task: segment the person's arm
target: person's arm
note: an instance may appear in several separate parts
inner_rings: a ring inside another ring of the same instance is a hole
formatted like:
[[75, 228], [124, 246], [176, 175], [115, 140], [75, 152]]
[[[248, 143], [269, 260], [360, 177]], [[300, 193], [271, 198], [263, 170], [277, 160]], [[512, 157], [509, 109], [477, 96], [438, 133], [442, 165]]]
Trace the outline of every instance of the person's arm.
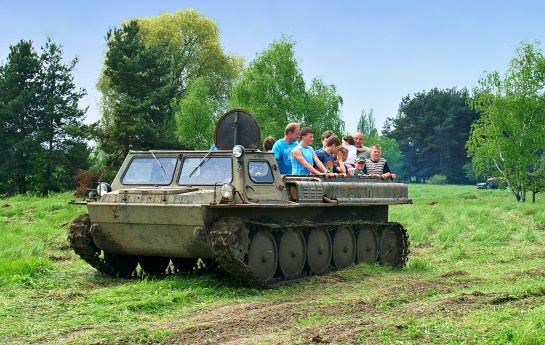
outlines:
[[281, 151], [280, 145], [278, 145], [275, 143], [272, 148], [272, 151], [274, 155], [277, 160], [277, 161], [281, 159], [282, 153], [282, 149]]
[[336, 172], [340, 173], [347, 174], [347, 172], [343, 161], [342, 160], [342, 156], [341, 154], [337, 154], [337, 159], [336, 164], [339, 165], [335, 168], [339, 171]]
[[[314, 174], [327, 173], [327, 170], [321, 161], [317, 156], [315, 152], [313, 152], [313, 160], [316, 167], [315, 169], [313, 166], [313, 170], [317, 171], [318, 172], [313, 172]], [[311, 171], [311, 172], [313, 171], [307, 168], [307, 170]]]
[[392, 177], [392, 179], [395, 179], [395, 175], [393, 174], [392, 173], [387, 162], [386, 161], [383, 169], [383, 173], [381, 174], [381, 178], [384, 179], [389, 178], [387, 177]]
[[[306, 169], [310, 172], [314, 174], [319, 174], [321, 173], [305, 160], [300, 149], [296, 148], [292, 150], [292, 156]], [[318, 160], [320, 163], [323, 168], [323, 164], [317, 159], [316, 155], [313, 153], [313, 155], [314, 161]]]
[[369, 152], [370, 150], [370, 148], [365, 146], [361, 146], [363, 147], [357, 147], [357, 151], [360, 152]]

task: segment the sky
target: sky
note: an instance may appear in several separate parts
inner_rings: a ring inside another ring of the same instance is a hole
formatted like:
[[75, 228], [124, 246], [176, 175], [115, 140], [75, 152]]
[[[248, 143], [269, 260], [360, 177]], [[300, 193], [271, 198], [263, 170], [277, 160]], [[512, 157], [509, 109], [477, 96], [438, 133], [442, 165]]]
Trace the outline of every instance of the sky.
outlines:
[[320, 0], [277, 0], [273, 1], [243, 0], [158, 0], [104, 1], [42, 0], [26, 1], [0, 0], [0, 63], [5, 65], [11, 46], [22, 40], [32, 40], [36, 51], [40, 53], [48, 37], [62, 46], [66, 63], [78, 56], [79, 61], [73, 73], [76, 88], [85, 88], [88, 94], [80, 103], [81, 108], [89, 107], [85, 123], [97, 122], [101, 117], [97, 105], [100, 95], [95, 86], [103, 64], [106, 46], [105, 37], [110, 28], [119, 27], [122, 21], [134, 18], [143, 18], [192, 8], [215, 20], [219, 28], [221, 44], [226, 52], [243, 56], [247, 64], [274, 41], [286, 36], [296, 41], [295, 54], [308, 87], [313, 78], [319, 77], [327, 84], [335, 84], [338, 94], [343, 98], [342, 115], [347, 132], [355, 132], [362, 111], [372, 111], [379, 131], [387, 117], [396, 117], [402, 98], [433, 89], [466, 88], [470, 89], [478, 85], [478, 80], [495, 70], [503, 75], [521, 42], [545, 42], [545, 0], [494, 1], [465, 0], [449, 1], [427, 0], [395, 1], [361, 0], [332, 1]]

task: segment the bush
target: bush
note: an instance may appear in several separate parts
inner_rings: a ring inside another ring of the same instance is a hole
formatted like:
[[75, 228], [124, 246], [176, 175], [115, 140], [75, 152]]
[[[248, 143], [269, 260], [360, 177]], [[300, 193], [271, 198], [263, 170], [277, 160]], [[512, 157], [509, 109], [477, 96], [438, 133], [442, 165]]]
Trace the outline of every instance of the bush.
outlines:
[[427, 182], [428, 184], [437, 185], [443, 185], [447, 184], [447, 177], [444, 175], [433, 175]]
[[74, 192], [74, 196], [78, 197], [82, 197], [86, 196], [86, 190], [92, 183], [96, 183], [99, 179], [101, 174], [101, 170], [97, 168], [91, 168], [88, 170], [78, 170], [78, 172], [74, 179], [78, 184], [76, 191]]

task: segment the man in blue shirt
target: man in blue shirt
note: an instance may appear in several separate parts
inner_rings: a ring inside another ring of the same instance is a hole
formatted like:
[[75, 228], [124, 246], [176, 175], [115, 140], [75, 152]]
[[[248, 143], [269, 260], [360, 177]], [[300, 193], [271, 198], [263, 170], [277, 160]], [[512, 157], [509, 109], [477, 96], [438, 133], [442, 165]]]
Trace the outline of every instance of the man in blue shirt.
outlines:
[[286, 126], [285, 131], [285, 137], [276, 141], [272, 149], [277, 161], [280, 173], [283, 174], [291, 174], [292, 170], [292, 165], [291, 161], [293, 149], [298, 145], [297, 140], [299, 136], [300, 132], [300, 124], [296, 123], [291, 123]]

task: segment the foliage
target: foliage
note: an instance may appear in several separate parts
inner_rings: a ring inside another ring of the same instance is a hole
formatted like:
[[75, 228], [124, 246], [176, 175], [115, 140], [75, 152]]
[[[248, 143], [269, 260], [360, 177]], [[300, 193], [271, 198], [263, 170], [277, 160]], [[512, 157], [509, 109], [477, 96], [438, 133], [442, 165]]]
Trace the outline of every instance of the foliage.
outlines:
[[174, 124], [174, 115], [170, 107], [170, 103], [173, 97], [173, 87], [168, 81], [168, 58], [158, 46], [146, 47], [137, 22], [133, 20], [109, 31], [107, 37], [108, 47], [105, 60], [104, 75], [108, 82], [108, 95], [115, 99], [106, 115], [110, 116], [103, 122], [105, 134], [99, 138], [99, 147], [109, 155], [108, 165], [119, 166], [129, 150], [165, 149], [175, 147]]
[[221, 270], [160, 277], [111, 278], [99, 273], [73, 253], [66, 243], [66, 225], [78, 214], [85, 212], [81, 206], [67, 206], [72, 195], [51, 193], [48, 198], [20, 196], [0, 200], [0, 333], [4, 344], [58, 343], [81, 344], [219, 343], [239, 339], [256, 344], [299, 344], [319, 341], [340, 344], [364, 343], [473, 344], [540, 344], [545, 341], [544, 328], [545, 271], [542, 258], [545, 241], [545, 207], [543, 203], [509, 203], [510, 192], [503, 190], [476, 190], [474, 186], [446, 186], [411, 184], [409, 190], [414, 205], [390, 206], [389, 219], [403, 224], [410, 235], [411, 251], [406, 269], [394, 270], [384, 266], [360, 264], [353, 267], [292, 285], [269, 290], [259, 290], [242, 287], [223, 274]]
[[378, 137], [378, 131], [376, 128], [374, 114], [373, 116], [374, 109], [373, 111], [372, 107], [368, 113], [363, 109], [360, 116], [357, 126], [357, 131], [364, 133], [364, 137]]
[[74, 192], [74, 196], [81, 197], [85, 197], [87, 193], [87, 189], [94, 183], [101, 180], [102, 173], [102, 169], [97, 168], [92, 166], [89, 170], [78, 170], [77, 174], [74, 176], [74, 180], [79, 184]]
[[43, 143], [44, 150], [36, 173], [40, 182], [43, 195], [47, 195], [49, 191], [59, 192], [74, 187], [72, 178], [80, 168], [86, 168], [89, 164], [88, 156], [90, 152], [85, 141], [87, 134], [86, 127], [82, 122], [88, 109], [79, 109], [78, 102], [87, 93], [82, 89], [77, 90], [71, 74], [78, 61], [77, 57], [67, 64], [62, 63], [63, 48], [48, 39], [41, 55], [42, 67], [40, 71], [40, 82], [41, 88], [39, 95], [41, 112], [40, 117], [40, 137], [39, 141]]
[[480, 120], [472, 126], [471, 135], [467, 143], [468, 153], [473, 159], [474, 169], [483, 175], [489, 173], [495, 176], [504, 178], [517, 201], [525, 201], [527, 190], [536, 193], [541, 191], [545, 177], [543, 165], [545, 142], [544, 132], [545, 128], [545, 59], [540, 49], [531, 44], [523, 42], [516, 50], [517, 56], [512, 59], [503, 78], [496, 71], [479, 80], [479, 86], [473, 89], [470, 106], [481, 114]]
[[63, 47], [48, 39], [40, 57], [34, 49], [31, 41], [21, 41], [10, 49], [6, 64], [0, 67], [0, 149], [5, 154], [0, 163], [0, 194], [26, 194], [27, 192], [47, 194], [51, 191], [60, 191], [74, 188], [73, 176], [79, 168], [86, 168], [88, 164], [88, 149], [85, 140], [87, 136], [87, 129], [82, 123], [86, 109], [78, 109], [78, 102], [86, 94], [83, 89], [76, 90], [71, 73], [77, 64], [77, 58], [66, 64], [62, 62]]
[[327, 85], [319, 78], [314, 78], [311, 83], [310, 87], [307, 91], [307, 100], [304, 109], [304, 117], [301, 121], [304, 125], [312, 128], [317, 139], [321, 134], [327, 130], [331, 130], [339, 136], [344, 132], [345, 126], [341, 116], [341, 107], [343, 103], [342, 97], [338, 95], [335, 85]]
[[40, 150], [40, 144], [37, 137], [39, 120], [39, 102], [37, 96], [39, 88], [38, 74], [40, 69], [40, 60], [30, 41], [22, 41], [14, 46], [10, 46], [10, 52], [5, 65], [1, 66], [0, 72], [1, 88], [0, 115], [2, 120], [0, 124], [1, 128], [0, 141], [4, 155], [0, 163], [0, 171], [3, 180], [8, 179], [12, 181], [12, 187], [8, 185], [4, 186], [6, 192], [11, 194], [15, 192], [26, 195], [28, 180], [34, 170], [35, 157]]
[[176, 97], [179, 101], [185, 96], [190, 84], [199, 79], [208, 87], [210, 97], [223, 106], [230, 95], [233, 84], [242, 71], [244, 62], [243, 57], [225, 53], [221, 46], [218, 27], [213, 19], [204, 17], [204, 14], [189, 8], [183, 11], [179, 10], [174, 13], [164, 13], [159, 16], [148, 17], [137, 20], [141, 29], [142, 35], [147, 46], [162, 46], [165, 54], [170, 57], [170, 75], [176, 90]]
[[405, 96], [400, 104], [398, 117], [394, 119], [389, 119], [394, 128], [384, 134], [389, 137], [397, 140], [404, 156], [404, 164], [407, 174], [411, 177], [415, 177], [417, 181], [428, 179], [434, 175], [439, 174], [447, 176], [449, 183], [459, 184], [468, 182], [468, 178], [464, 174], [463, 167], [469, 160], [464, 149], [465, 144], [469, 135], [470, 125], [478, 118], [478, 114], [466, 104], [466, 89], [459, 91], [455, 88], [444, 90], [439, 90], [435, 88], [428, 92], [420, 92], [415, 94], [413, 98]]
[[188, 89], [187, 96], [180, 101], [177, 107], [180, 110], [176, 113], [177, 131], [178, 138], [183, 145], [190, 149], [203, 150], [209, 149], [213, 143], [215, 126], [218, 119], [216, 115], [219, 107], [218, 102], [210, 97], [210, 88], [207, 87], [203, 78], [199, 78], [190, 85]]
[[426, 182], [429, 184], [438, 185], [442, 185], [447, 184], [447, 177], [444, 175], [434, 175]]
[[241, 108], [247, 110], [255, 116], [260, 126], [263, 138], [271, 135], [278, 139], [284, 137], [284, 130], [286, 125], [291, 122], [297, 122], [309, 127], [313, 128], [315, 134], [319, 135], [326, 130], [331, 130], [337, 133], [344, 133], [344, 123], [340, 116], [340, 108], [342, 104], [342, 99], [337, 93], [335, 85], [328, 85], [318, 78], [314, 78], [307, 92], [302, 72], [294, 55], [294, 48], [296, 41], [283, 37], [270, 44], [268, 48], [260, 53], [256, 57], [243, 72], [241, 77], [236, 83], [233, 89], [232, 97], [229, 103], [230, 108]]
[[[122, 160], [129, 149], [173, 149], [194, 146], [187, 134], [187, 125], [192, 123], [194, 131], [208, 135], [210, 124], [203, 121], [191, 122], [196, 118], [209, 119], [217, 117], [230, 94], [232, 84], [242, 68], [243, 62], [241, 57], [225, 54], [220, 45], [218, 29], [214, 21], [193, 9], [158, 16], [131, 20], [109, 32], [107, 38], [108, 47], [103, 72], [97, 85], [103, 96], [101, 104], [103, 115], [101, 126], [100, 146], [108, 155], [107, 163], [113, 171], [120, 166]], [[200, 90], [207, 89], [206, 104], [198, 106], [194, 103], [204, 99]], [[192, 88], [194, 82], [199, 83]], [[183, 103], [189, 95], [187, 102]]]

